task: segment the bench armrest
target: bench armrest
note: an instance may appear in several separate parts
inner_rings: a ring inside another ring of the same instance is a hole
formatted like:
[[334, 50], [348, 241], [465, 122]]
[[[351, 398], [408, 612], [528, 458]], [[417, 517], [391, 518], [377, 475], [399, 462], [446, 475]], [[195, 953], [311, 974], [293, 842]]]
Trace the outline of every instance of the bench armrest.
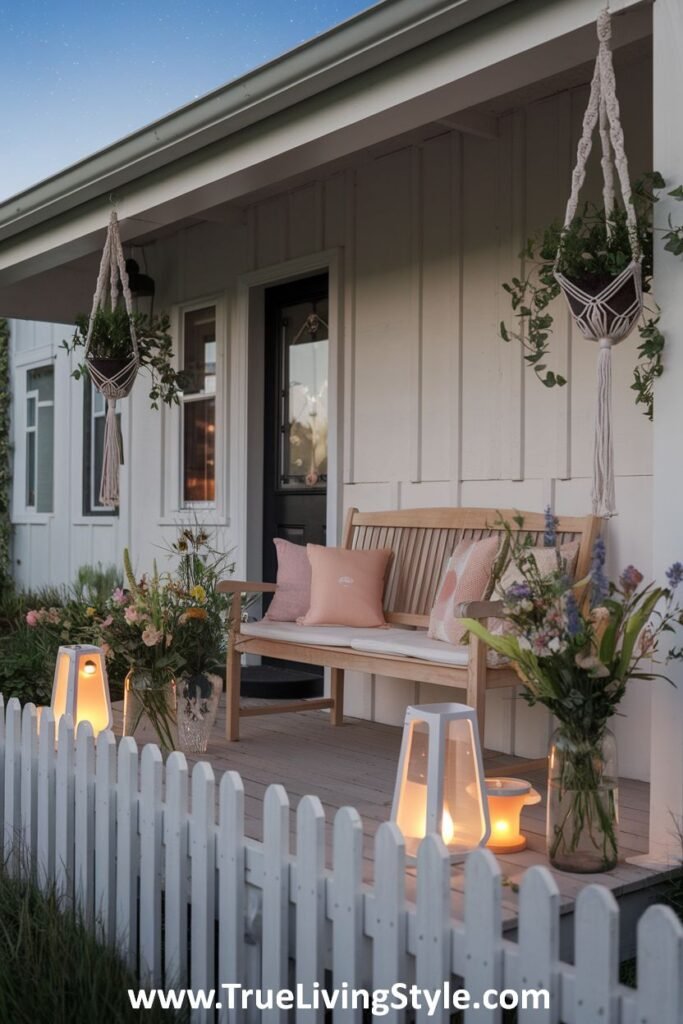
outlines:
[[264, 583], [234, 580], [223, 580], [218, 583], [216, 588], [219, 593], [274, 593], [277, 589], [276, 584], [270, 583]]
[[473, 601], [471, 602], [465, 602], [457, 606], [454, 610], [456, 618], [486, 619], [490, 617], [498, 617], [502, 616], [504, 606], [502, 601]]

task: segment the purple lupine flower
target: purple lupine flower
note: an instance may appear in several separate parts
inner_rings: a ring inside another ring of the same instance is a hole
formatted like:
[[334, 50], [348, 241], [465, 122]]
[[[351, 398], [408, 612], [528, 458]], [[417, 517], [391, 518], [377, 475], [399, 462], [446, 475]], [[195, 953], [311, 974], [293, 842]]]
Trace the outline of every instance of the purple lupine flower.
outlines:
[[550, 505], [547, 505], [544, 511], [545, 522], [544, 537], [544, 547], [555, 547], [557, 538], [556, 531], [557, 522], [552, 512]]
[[680, 562], [674, 562], [667, 571], [666, 574], [667, 579], [672, 590], [675, 590], [679, 584], [683, 581], [683, 564]]
[[532, 599], [532, 592], [528, 583], [524, 582], [513, 582], [505, 592], [505, 599], [512, 602], [527, 600]]
[[632, 565], [628, 565], [623, 571], [619, 580], [620, 585], [625, 595], [629, 596], [633, 594], [644, 578], [642, 574]]
[[606, 555], [606, 547], [603, 539], [598, 537], [594, 543], [590, 576], [591, 576], [591, 608], [600, 605], [609, 592], [609, 582], [604, 572], [604, 567]]
[[568, 634], [572, 637], [579, 635], [582, 631], [582, 625], [577, 601], [573, 591], [569, 591], [565, 597], [565, 606], [566, 628]]

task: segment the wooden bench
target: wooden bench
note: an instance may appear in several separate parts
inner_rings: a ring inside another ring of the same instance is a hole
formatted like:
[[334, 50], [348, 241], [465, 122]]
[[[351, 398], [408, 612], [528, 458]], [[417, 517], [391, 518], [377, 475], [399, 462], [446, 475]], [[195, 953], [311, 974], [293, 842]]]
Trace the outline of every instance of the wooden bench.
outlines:
[[[330, 646], [245, 635], [242, 631], [240, 600], [233, 600], [229, 617], [226, 734], [228, 741], [239, 740], [240, 717], [316, 709], [330, 709], [330, 721], [335, 727], [343, 723], [344, 670], [439, 684], [464, 689], [467, 703], [477, 709], [481, 738], [484, 734], [486, 689], [515, 686], [520, 682], [512, 667], [488, 667], [485, 645], [472, 635], [465, 664], [457, 666], [409, 657], [361, 652], [350, 647]], [[385, 588], [385, 616], [390, 625], [426, 630], [434, 598], [448, 560], [460, 539], [479, 539], [500, 531], [501, 517], [518, 530], [513, 521], [514, 511], [479, 508], [440, 508], [361, 513], [355, 508], [348, 510], [341, 546], [351, 549], [391, 548], [393, 552]], [[243, 653], [326, 667], [332, 671], [330, 697], [245, 707], [240, 704], [240, 666]], [[589, 570], [593, 545], [602, 521], [590, 515], [583, 517], [559, 517], [557, 530], [559, 543], [580, 542], [575, 578], [582, 580]], [[218, 590], [235, 595], [275, 592], [275, 584], [229, 580], [220, 582]], [[530, 534], [535, 545], [542, 545], [545, 521], [542, 513], [521, 513], [525, 522], [521, 533]], [[485, 619], [501, 609], [499, 602], [475, 602], [462, 607], [463, 616]]]

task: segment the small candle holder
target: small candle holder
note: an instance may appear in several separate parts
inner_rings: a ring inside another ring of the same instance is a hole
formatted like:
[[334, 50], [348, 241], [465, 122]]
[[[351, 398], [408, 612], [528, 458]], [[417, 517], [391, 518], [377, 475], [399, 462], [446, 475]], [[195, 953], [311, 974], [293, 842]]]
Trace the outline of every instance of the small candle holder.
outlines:
[[515, 778], [487, 778], [485, 782], [491, 827], [487, 848], [497, 854], [518, 852], [526, 848], [527, 842], [520, 829], [520, 817], [523, 807], [539, 803], [542, 797], [527, 781]]

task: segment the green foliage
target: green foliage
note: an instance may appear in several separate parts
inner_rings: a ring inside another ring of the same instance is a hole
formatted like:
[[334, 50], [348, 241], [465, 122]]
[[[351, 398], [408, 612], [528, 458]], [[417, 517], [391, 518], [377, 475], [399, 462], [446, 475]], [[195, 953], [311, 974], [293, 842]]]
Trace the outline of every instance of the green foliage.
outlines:
[[[111, 310], [100, 309], [95, 313], [89, 358], [127, 360], [132, 356], [131, 322], [135, 329], [141, 367], [147, 370], [151, 378], [149, 397], [152, 407], [157, 409], [160, 401], [169, 405], [178, 404], [179, 396], [186, 384], [186, 375], [173, 367], [173, 351], [169, 317], [165, 314], [149, 317], [143, 313], [130, 316], [121, 306]], [[70, 342], [64, 341], [62, 346], [68, 354], [85, 347], [90, 317], [83, 314], [76, 317], [76, 330]], [[89, 375], [88, 361], [84, 360], [72, 373], [76, 380]]]
[[78, 915], [64, 907], [54, 890], [44, 894], [29, 880], [11, 878], [1, 870], [0, 882], [0, 1020], [17, 1024], [87, 1024], [99, 1020], [108, 1024], [132, 1024], [143, 1016], [151, 1024], [185, 1021], [186, 1015], [156, 1007], [143, 1013], [130, 1007], [128, 990], [139, 988], [138, 981], [114, 950], [102, 944], [89, 931]]
[[[60, 587], [46, 587], [34, 592], [19, 592], [7, 589], [0, 604], [0, 691], [6, 700], [15, 695], [22, 703], [31, 702], [42, 706], [50, 701], [56, 657], [59, 646], [93, 641], [95, 617], [101, 613], [112, 591], [120, 582], [120, 573], [113, 567], [102, 567], [99, 563], [97, 567], [81, 566], [72, 585]], [[108, 661], [108, 674], [114, 697], [121, 689], [127, 667], [118, 659]]]
[[0, 319], [0, 596], [11, 584], [10, 546], [11, 538], [11, 518], [10, 511], [11, 477], [10, 420], [11, 395], [10, 391], [9, 358], [10, 337], [8, 324], [4, 319]]
[[[501, 321], [499, 334], [504, 341], [517, 340], [523, 347], [525, 360], [546, 387], [563, 386], [567, 379], [547, 366], [554, 318], [548, 307], [561, 292], [554, 269], [588, 291], [600, 291], [630, 263], [632, 255], [625, 210], [617, 207], [607, 213], [603, 206], [586, 203], [565, 232], [560, 222], [553, 222], [539, 236], [529, 240], [520, 256], [530, 268], [524, 277], [515, 277], [501, 286], [509, 295], [517, 324], [515, 330]], [[643, 404], [645, 415], [652, 420], [654, 381], [663, 373], [662, 352], [665, 338], [659, 329], [659, 312], [656, 308], [643, 317], [638, 329], [641, 339], [632, 387], [636, 394], [636, 404]], [[635, 183], [631, 199], [635, 209], [638, 235], [642, 256], [643, 291], [651, 292], [653, 267], [653, 208], [666, 184], [659, 172], [651, 172]], [[664, 249], [676, 256], [683, 256], [683, 226], [674, 226], [670, 219], [668, 229], [663, 233]], [[683, 185], [668, 191], [669, 197], [683, 201]]]

